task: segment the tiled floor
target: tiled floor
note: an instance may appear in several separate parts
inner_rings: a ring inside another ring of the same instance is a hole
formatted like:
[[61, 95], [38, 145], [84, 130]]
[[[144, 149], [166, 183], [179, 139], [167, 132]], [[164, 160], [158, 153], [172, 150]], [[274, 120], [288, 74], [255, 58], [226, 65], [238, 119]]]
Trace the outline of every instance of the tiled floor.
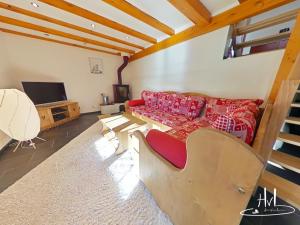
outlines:
[[29, 149], [23, 149], [19, 148], [15, 153], [13, 152], [14, 146], [10, 146], [4, 149], [0, 153], [0, 192], [4, 191], [8, 187], [27, 173], [54, 153], [71, 140], [89, 127], [97, 121], [99, 121], [97, 117], [98, 113], [92, 113], [83, 115], [78, 119], [68, 123], [64, 125], [50, 130], [42, 132], [39, 136], [47, 140], [46, 142], [35, 140], [37, 144], [37, 150]]
[[[62, 126], [41, 133], [40, 136], [48, 141], [46, 142], [37, 141], [38, 150], [28, 149], [19, 149], [14, 153], [12, 152], [13, 146], [6, 148], [0, 154], [0, 193], [27, 173], [50, 156], [75, 137], [92, 125], [98, 120], [97, 113], [92, 114], [87, 114], [82, 116], [78, 119]], [[298, 210], [294, 215], [267, 217], [244, 217], [240, 225], [296, 225], [300, 224], [300, 215]], [[257, 206], [257, 196], [254, 196], [249, 203], [248, 208]]]

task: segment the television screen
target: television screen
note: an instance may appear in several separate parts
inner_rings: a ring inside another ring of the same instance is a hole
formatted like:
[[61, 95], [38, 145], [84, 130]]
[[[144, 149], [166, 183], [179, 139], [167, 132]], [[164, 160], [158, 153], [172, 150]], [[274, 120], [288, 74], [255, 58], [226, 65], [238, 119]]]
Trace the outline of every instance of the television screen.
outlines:
[[35, 105], [49, 103], [67, 100], [67, 98], [65, 90], [64, 83], [60, 83], [40, 82], [22, 82], [23, 87], [25, 92], [28, 96], [34, 103]]

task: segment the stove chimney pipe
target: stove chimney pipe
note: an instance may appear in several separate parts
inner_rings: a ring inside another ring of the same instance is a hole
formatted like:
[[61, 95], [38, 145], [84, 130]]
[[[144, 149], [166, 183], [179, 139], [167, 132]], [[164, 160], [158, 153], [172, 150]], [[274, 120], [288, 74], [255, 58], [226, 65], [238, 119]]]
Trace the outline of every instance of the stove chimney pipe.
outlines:
[[118, 84], [121, 85], [122, 85], [123, 81], [122, 83], [122, 72], [127, 65], [128, 65], [129, 61], [129, 57], [127, 56], [123, 56], [123, 63], [118, 69]]

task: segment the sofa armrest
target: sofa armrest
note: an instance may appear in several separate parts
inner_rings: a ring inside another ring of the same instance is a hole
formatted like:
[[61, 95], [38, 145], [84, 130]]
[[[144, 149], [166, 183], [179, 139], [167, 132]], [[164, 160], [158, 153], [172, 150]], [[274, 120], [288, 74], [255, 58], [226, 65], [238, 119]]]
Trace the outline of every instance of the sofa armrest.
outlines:
[[167, 214], [175, 224], [210, 224], [212, 220], [214, 224], [231, 225], [239, 225], [242, 217], [239, 213], [245, 209], [254, 190], [264, 165], [254, 153], [252, 148], [238, 139], [227, 133], [214, 129], [204, 128], [200, 128], [189, 135], [186, 143], [187, 149], [187, 160], [184, 169], [179, 169], [175, 167], [154, 151], [140, 131], [135, 131], [134, 136], [138, 139], [139, 147], [139, 174], [142, 181], [153, 196], [161, 209]]
[[177, 139], [163, 132], [158, 130], [153, 129], [148, 132], [146, 139], [151, 148], [165, 159], [175, 166], [176, 167], [180, 169], [182, 169], [185, 167], [187, 155], [186, 150], [186, 144]]
[[128, 106], [130, 107], [133, 107], [143, 105], [145, 105], [145, 101], [142, 99], [137, 99], [133, 100], [129, 100], [128, 102]]

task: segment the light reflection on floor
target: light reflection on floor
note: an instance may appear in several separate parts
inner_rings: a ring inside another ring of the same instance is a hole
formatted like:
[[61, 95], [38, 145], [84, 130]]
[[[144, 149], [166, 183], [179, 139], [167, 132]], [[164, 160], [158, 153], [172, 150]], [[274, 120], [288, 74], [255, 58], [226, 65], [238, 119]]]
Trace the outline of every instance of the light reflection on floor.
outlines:
[[138, 184], [139, 180], [139, 166], [138, 153], [133, 150], [129, 150], [124, 153], [115, 161], [108, 167], [109, 171], [113, 176], [113, 178], [117, 184], [119, 189], [120, 197], [125, 200], [127, 199]]
[[97, 152], [103, 161], [107, 159], [112, 156], [115, 152], [115, 148], [114, 145], [105, 138], [102, 138], [98, 140], [95, 142], [95, 144]]
[[138, 153], [134, 150], [128, 150], [119, 156], [115, 155], [116, 148], [118, 144], [118, 139], [112, 139], [108, 140], [107, 138], [101, 138], [95, 142], [96, 151], [103, 161], [108, 159], [111, 157], [116, 158], [110, 166], [109, 165], [108, 171], [111, 173], [114, 180], [118, 186], [120, 197], [124, 200], [128, 199], [131, 193], [138, 184], [139, 180], [139, 162]]

